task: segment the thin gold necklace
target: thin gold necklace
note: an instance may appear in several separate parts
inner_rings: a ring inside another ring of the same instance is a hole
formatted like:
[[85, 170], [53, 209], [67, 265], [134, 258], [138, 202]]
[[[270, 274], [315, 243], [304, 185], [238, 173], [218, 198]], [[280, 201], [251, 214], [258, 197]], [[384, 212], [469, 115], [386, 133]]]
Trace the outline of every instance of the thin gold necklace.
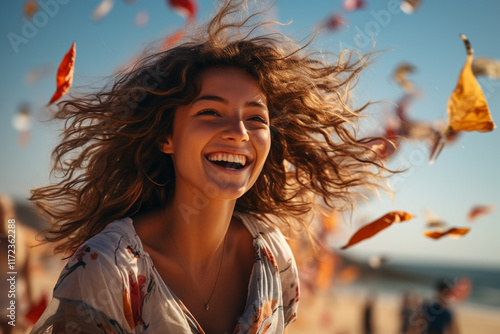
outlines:
[[192, 281], [194, 285], [198, 295], [202, 301], [203, 301], [205, 310], [208, 311], [209, 309], [209, 304], [212, 298], [216, 288], [219, 278], [222, 266], [224, 256], [225, 246], [226, 239], [227, 233], [226, 234], [223, 241], [223, 245], [220, 263], [218, 271], [215, 282], [210, 295], [206, 303], [200, 292], [197, 283], [196, 285], [196, 281], [192, 275], [192, 273], [188, 270], [186, 262], [185, 262], [183, 257], [177, 246], [175, 239], [170, 236], [171, 240], [172, 240], [177, 253], [181, 261], [182, 266], [187, 275], [189, 276]]

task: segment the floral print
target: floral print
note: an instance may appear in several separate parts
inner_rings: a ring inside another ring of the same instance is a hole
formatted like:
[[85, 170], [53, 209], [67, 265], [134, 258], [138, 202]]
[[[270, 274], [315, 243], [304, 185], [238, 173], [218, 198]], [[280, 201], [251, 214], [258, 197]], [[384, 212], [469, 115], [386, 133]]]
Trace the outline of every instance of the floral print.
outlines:
[[[32, 333], [57, 333], [70, 325], [74, 332], [87, 333], [180, 333], [203, 334], [203, 330], [191, 313], [161, 279], [135, 231], [132, 219], [126, 218], [109, 224], [102, 232], [85, 242], [68, 261], [54, 289], [53, 299], [42, 316], [33, 328]], [[249, 215], [235, 213], [242, 221], [253, 237], [256, 258], [250, 279], [246, 306], [237, 323], [234, 333], [282, 333], [286, 325], [295, 320], [300, 291], [296, 266], [290, 249], [281, 233], [276, 229], [268, 226]]]

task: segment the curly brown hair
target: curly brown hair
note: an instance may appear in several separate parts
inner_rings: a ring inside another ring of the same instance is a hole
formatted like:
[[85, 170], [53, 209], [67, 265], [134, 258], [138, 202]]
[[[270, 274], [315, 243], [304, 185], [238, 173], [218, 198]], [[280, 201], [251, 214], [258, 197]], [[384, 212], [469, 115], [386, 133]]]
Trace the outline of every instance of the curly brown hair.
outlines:
[[261, 32], [267, 23], [253, 21], [263, 12], [251, 14], [236, 23], [232, 18], [244, 4], [245, 0], [226, 0], [212, 20], [184, 38], [180, 44], [165, 50], [151, 52], [131, 68], [116, 75], [110, 83], [98, 91], [59, 102], [54, 119], [66, 120], [61, 142], [52, 153], [54, 164], [51, 173], [59, 178], [58, 183], [32, 190], [31, 198], [52, 226], [45, 231], [45, 242], [65, 241], [56, 247], [56, 252], [73, 252], [82, 242], [100, 232], [108, 223], [123, 217], [132, 216], [162, 207], [170, 200], [175, 187], [173, 164], [170, 156], [159, 151], [161, 140], [171, 134], [176, 109], [193, 101], [200, 92], [200, 72], [216, 66], [234, 67], [245, 71], [255, 79], [266, 96], [270, 113], [271, 149], [260, 176], [252, 188], [237, 200], [235, 210], [255, 215], [272, 223], [284, 222], [291, 226], [305, 224], [303, 217], [312, 212], [319, 197], [327, 206], [340, 210], [351, 207], [362, 190], [379, 187], [386, 170], [376, 154], [365, 145], [370, 139], [357, 139], [356, 123], [367, 104], [353, 111], [349, 106], [349, 93], [360, 72], [366, 65], [366, 59], [351, 51], [342, 52], [334, 62], [328, 62], [324, 53], [306, 52], [313, 38], [309, 38], [302, 46], [277, 32]]

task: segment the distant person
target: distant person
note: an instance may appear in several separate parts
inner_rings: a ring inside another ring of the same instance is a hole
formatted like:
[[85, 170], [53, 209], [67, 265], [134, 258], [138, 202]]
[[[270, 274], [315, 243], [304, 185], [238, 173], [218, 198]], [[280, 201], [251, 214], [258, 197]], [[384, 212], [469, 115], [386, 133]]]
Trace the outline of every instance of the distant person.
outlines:
[[418, 329], [418, 333], [427, 334], [458, 334], [459, 332], [458, 327], [456, 322], [456, 318], [448, 307], [448, 302], [452, 295], [452, 286], [445, 280], [440, 280], [436, 286], [437, 294], [435, 298], [429, 302], [423, 304], [421, 311], [421, 316], [418, 322], [419, 327]]
[[403, 295], [401, 308], [400, 313], [401, 323], [400, 334], [411, 334], [415, 333], [415, 324], [412, 318], [417, 312], [412, 294], [406, 290]]
[[363, 333], [366, 334], [372, 334], [374, 333], [373, 328], [373, 309], [376, 296], [374, 292], [371, 292], [368, 296], [364, 306], [363, 313]]

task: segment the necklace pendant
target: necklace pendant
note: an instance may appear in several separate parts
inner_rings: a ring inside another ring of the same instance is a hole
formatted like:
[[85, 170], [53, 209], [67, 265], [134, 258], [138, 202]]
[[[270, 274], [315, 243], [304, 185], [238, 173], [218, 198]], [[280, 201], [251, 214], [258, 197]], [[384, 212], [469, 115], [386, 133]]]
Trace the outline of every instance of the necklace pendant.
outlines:
[[208, 311], [209, 309], [209, 305], [207, 302], [205, 305], [205, 310]]

